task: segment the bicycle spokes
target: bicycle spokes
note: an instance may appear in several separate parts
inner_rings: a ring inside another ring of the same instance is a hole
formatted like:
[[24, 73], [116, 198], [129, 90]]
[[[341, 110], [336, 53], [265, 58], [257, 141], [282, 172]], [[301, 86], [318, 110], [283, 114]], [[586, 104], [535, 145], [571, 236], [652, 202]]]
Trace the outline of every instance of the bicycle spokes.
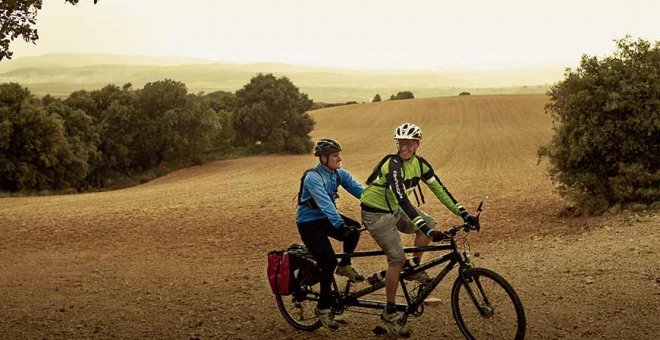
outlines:
[[452, 295], [452, 306], [459, 326], [467, 339], [514, 339], [524, 335], [524, 313], [518, 298], [508, 284], [498, 275], [489, 273], [481, 270], [477, 273], [469, 272], [456, 282]]
[[318, 287], [313, 287], [315, 288], [305, 286], [295, 292], [289, 296], [276, 295], [276, 300], [279, 310], [287, 321], [297, 329], [309, 331], [316, 329], [320, 327], [320, 323], [314, 312], [318, 299]]

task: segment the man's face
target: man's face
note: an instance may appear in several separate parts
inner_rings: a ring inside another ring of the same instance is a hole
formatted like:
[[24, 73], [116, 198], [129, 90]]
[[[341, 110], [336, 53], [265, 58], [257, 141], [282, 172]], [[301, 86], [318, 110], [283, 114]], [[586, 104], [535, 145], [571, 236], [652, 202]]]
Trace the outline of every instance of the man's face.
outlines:
[[322, 160], [327, 157], [327, 159], [325, 165], [331, 170], [335, 170], [341, 168], [341, 160], [342, 162], [341, 152], [337, 152], [326, 156], [322, 156]]
[[419, 141], [415, 140], [406, 140], [400, 139], [402, 140], [397, 140], [398, 151], [398, 155], [405, 161], [411, 159], [416, 152], [417, 149], [419, 145]]

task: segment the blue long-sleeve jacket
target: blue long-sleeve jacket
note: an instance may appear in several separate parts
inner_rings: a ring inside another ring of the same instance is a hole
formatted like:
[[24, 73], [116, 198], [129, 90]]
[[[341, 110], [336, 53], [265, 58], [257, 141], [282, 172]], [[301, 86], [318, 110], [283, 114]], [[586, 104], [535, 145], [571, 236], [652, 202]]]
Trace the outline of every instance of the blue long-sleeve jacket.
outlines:
[[338, 189], [337, 174], [340, 178], [341, 186], [359, 200], [363, 191], [363, 186], [356, 181], [346, 170], [340, 168], [335, 171], [328, 171], [320, 162], [315, 167], [318, 172], [313, 171], [309, 171], [303, 180], [302, 191], [300, 201], [304, 202], [312, 197], [319, 208], [314, 209], [304, 204], [297, 207], [296, 223], [313, 221], [328, 218], [335, 228], [339, 228], [344, 222], [339, 213], [334, 203]]

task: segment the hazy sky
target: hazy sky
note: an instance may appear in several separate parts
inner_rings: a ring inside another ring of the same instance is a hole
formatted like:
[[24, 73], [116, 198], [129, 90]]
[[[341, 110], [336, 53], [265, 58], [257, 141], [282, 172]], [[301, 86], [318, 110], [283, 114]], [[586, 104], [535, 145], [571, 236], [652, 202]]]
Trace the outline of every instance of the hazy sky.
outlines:
[[660, 40], [660, 0], [554, 0], [550, 1], [518, 0], [399, 0], [395, 1], [385, 0], [198, 0], [176, 1], [154, 0], [100, 0], [96, 6], [89, 0], [83, 0], [76, 6], [65, 4], [63, 0], [44, 0], [44, 6], [38, 15], [39, 39], [36, 46], [19, 41], [13, 43], [14, 57], [63, 52], [117, 53], [156, 56], [180, 56], [232, 62], [252, 62], [269, 61], [299, 64], [365, 68], [417, 69], [444, 68], [473, 68], [515, 66], [576, 66], [583, 53], [600, 56], [610, 54], [614, 49], [613, 39], [621, 38], [627, 34], [649, 40]]

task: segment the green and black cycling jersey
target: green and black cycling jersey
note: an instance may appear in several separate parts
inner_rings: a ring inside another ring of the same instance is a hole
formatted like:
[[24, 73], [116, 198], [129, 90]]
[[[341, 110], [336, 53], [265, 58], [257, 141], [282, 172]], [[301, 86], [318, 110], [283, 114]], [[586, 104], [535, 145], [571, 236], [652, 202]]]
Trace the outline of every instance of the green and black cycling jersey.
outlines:
[[457, 202], [438, 177], [429, 163], [421, 157], [416, 155], [406, 161], [396, 155], [389, 155], [389, 160], [385, 160], [380, 167], [377, 178], [363, 191], [361, 198], [361, 206], [366, 211], [388, 213], [401, 209], [419, 229], [426, 233], [430, 229], [411, 203], [408, 197], [420, 181], [424, 182], [441, 202], [451, 211], [458, 216], [468, 215], [465, 209]]

